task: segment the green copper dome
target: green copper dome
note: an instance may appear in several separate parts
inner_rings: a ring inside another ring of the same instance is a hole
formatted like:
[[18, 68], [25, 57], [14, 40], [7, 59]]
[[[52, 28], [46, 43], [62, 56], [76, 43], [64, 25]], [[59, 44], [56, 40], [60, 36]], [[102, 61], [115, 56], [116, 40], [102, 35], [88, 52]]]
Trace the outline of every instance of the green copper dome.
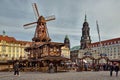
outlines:
[[80, 48], [80, 46], [75, 46], [71, 48], [70, 51], [79, 50]]

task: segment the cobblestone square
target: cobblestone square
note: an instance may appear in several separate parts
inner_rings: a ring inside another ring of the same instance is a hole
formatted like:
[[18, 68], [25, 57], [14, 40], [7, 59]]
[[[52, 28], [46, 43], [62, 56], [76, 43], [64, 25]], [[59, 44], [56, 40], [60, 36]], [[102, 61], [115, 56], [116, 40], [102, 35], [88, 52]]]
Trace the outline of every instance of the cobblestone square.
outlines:
[[69, 71], [71, 72], [66, 72], [52, 73], [48, 73], [34, 72], [20, 72], [20, 76], [15, 76], [14, 77], [13, 72], [0, 72], [0, 80], [120, 80], [120, 76], [116, 77], [115, 74], [115, 72], [113, 72], [113, 76], [111, 77], [110, 78], [109, 71], [97, 71], [99, 72], [90, 71], [84, 72], [86, 71], [81, 72]]

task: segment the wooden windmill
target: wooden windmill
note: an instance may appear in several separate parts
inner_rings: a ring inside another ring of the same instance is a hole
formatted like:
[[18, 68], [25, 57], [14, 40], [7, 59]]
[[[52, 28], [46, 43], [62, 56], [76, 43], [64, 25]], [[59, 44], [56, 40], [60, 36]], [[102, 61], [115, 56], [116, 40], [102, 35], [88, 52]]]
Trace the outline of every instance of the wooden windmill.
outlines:
[[37, 42], [48, 42], [52, 40], [50, 38], [49, 35], [46, 24], [47, 21], [55, 20], [55, 16], [53, 16], [55, 15], [44, 18], [42, 15], [41, 17], [38, 11], [36, 3], [34, 3], [32, 4], [33, 8], [37, 21], [35, 22], [34, 22], [27, 24], [24, 25], [24, 28], [29, 28], [29, 25], [36, 24], [37, 24], [34, 36], [32, 39], [32, 41]]

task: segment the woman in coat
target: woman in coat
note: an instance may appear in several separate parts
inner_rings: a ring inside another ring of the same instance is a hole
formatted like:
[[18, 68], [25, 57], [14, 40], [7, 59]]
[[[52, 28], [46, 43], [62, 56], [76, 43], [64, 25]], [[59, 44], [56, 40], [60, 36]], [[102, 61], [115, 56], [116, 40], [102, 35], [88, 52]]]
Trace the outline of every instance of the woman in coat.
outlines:
[[115, 67], [116, 76], [118, 76], [119, 66], [120, 65], [116, 64]]
[[14, 71], [14, 75], [19, 75], [19, 64], [20, 63], [16, 62], [13, 67]]

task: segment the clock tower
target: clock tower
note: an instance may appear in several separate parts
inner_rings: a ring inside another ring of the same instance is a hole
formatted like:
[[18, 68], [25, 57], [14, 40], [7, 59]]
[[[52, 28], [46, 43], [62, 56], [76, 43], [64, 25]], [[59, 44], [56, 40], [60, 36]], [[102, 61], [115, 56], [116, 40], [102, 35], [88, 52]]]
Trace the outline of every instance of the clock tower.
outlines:
[[90, 30], [89, 25], [86, 18], [88, 17], [85, 15], [85, 19], [83, 24], [82, 33], [81, 42], [80, 40], [81, 46], [80, 44], [80, 49], [84, 49], [89, 48], [89, 47], [91, 43], [90, 35], [89, 32]]

